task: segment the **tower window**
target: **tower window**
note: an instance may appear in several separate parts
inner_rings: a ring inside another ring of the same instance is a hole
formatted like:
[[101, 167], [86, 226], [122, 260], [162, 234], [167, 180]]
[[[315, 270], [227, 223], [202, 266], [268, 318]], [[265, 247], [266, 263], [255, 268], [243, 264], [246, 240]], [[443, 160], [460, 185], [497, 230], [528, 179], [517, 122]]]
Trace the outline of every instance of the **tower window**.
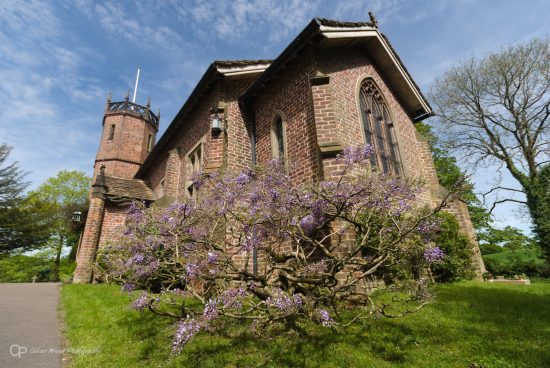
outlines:
[[108, 138], [109, 141], [112, 141], [114, 137], [115, 128], [115, 124], [111, 124]]
[[271, 133], [272, 151], [272, 155], [274, 159], [279, 159], [282, 164], [286, 165], [287, 156], [286, 149], [286, 142], [285, 125], [283, 120], [281, 116], [277, 116], [274, 121], [272, 125]]
[[154, 142], [154, 136], [151, 134], [148, 135], [147, 146], [147, 151], [151, 152], [153, 148]]
[[361, 119], [366, 143], [374, 147], [375, 153], [371, 158], [371, 162], [372, 168], [386, 174], [398, 176], [402, 174], [402, 169], [398, 149], [394, 125], [388, 108], [379, 90], [371, 79], [365, 79], [360, 86], [359, 100]]
[[186, 195], [190, 198], [197, 199], [198, 193], [193, 181], [195, 178], [196, 174], [201, 172], [203, 167], [202, 144], [203, 143], [199, 143], [191, 152], [187, 157], [186, 174]]

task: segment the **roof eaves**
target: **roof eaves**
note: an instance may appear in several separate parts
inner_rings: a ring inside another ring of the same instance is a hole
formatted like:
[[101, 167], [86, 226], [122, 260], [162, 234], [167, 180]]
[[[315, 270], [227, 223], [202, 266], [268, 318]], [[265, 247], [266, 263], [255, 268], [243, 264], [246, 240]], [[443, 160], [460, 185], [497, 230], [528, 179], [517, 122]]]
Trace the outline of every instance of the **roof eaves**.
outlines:
[[419, 87], [402, 61], [399, 55], [393, 47], [386, 35], [380, 32], [382, 38], [388, 46], [391, 51], [405, 73], [417, 91], [424, 103], [428, 109], [424, 115], [415, 118], [415, 122], [423, 120], [431, 116], [435, 115], [433, 109]]
[[195, 101], [199, 98], [204, 90], [210, 85], [212, 81], [221, 76], [217, 68], [213, 62], [205, 72], [194, 89], [193, 90], [184, 104], [174, 118], [160, 139], [149, 154], [134, 177], [137, 178], [141, 178], [153, 163], [156, 160], [171, 137], [179, 128], [183, 122], [183, 118], [193, 106]]

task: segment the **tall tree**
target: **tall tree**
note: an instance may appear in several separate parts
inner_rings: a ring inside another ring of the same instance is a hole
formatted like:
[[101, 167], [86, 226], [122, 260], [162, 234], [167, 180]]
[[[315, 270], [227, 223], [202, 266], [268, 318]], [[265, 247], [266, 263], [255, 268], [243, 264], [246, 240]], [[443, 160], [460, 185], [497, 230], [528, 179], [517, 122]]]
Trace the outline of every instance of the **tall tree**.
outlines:
[[541, 246], [550, 254], [550, 229], [537, 220], [541, 213], [548, 213], [548, 202], [545, 198], [544, 185], [541, 181], [541, 169], [550, 159], [550, 39], [537, 39], [490, 54], [481, 59], [472, 58], [451, 69], [435, 82], [432, 91], [432, 99], [435, 103], [439, 119], [439, 124], [448, 146], [466, 162], [474, 166], [496, 166], [507, 171], [519, 184], [518, 188], [505, 186], [499, 181], [492, 190], [498, 190], [502, 193], [524, 193], [524, 200], [508, 195], [503, 199], [494, 202], [493, 206], [505, 202], [516, 202], [526, 205], [532, 217], [534, 231], [537, 235]]
[[0, 255], [5, 255], [9, 252], [15, 250], [25, 250], [38, 247], [44, 244], [48, 237], [48, 223], [47, 218], [42, 216], [45, 203], [38, 201], [30, 201], [25, 197], [24, 192], [28, 185], [25, 179], [25, 174], [18, 166], [17, 161], [10, 164], [7, 162], [12, 148], [3, 142], [0, 146]]
[[53, 245], [56, 251], [56, 255], [55, 264], [53, 272], [53, 278], [58, 280], [59, 265], [62, 252], [64, 247], [74, 245], [78, 239], [77, 235], [74, 228], [71, 223], [71, 216], [75, 210], [83, 210], [87, 208], [88, 196], [91, 179], [84, 172], [76, 171], [63, 171], [58, 172], [56, 177], [49, 178], [33, 192], [30, 194], [37, 200], [46, 204], [44, 211], [48, 213], [52, 221], [50, 232], [50, 241]]

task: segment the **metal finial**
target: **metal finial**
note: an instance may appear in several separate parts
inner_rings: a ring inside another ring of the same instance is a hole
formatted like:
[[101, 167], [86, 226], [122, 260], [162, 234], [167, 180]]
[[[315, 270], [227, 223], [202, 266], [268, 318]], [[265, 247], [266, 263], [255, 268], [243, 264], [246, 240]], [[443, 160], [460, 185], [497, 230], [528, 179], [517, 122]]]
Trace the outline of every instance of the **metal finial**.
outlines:
[[372, 23], [375, 28], [378, 28], [378, 22], [374, 15], [372, 11], [369, 11], [368, 14], [370, 18], [370, 22]]
[[157, 111], [157, 116], [160, 121], [160, 108], [158, 108]]
[[151, 99], [149, 96], [147, 99], [147, 105], [145, 105], [149, 108], [150, 108], [151, 100]]
[[129, 95], [130, 91], [128, 90], [126, 95], [125, 98], [126, 103], [129, 99]]
[[107, 102], [111, 102], [112, 94], [110, 90], [108, 93], [107, 100]]

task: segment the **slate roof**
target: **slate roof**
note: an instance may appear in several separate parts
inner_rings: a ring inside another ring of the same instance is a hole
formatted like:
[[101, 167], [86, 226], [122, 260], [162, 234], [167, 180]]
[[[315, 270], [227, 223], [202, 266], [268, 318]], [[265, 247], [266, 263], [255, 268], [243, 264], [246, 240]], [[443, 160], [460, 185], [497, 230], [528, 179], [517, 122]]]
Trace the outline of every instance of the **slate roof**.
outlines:
[[115, 177], [105, 176], [105, 184], [107, 188], [106, 196], [110, 196], [128, 198], [152, 201], [156, 200], [155, 194], [147, 185], [144, 181], [137, 179], [126, 179]]

